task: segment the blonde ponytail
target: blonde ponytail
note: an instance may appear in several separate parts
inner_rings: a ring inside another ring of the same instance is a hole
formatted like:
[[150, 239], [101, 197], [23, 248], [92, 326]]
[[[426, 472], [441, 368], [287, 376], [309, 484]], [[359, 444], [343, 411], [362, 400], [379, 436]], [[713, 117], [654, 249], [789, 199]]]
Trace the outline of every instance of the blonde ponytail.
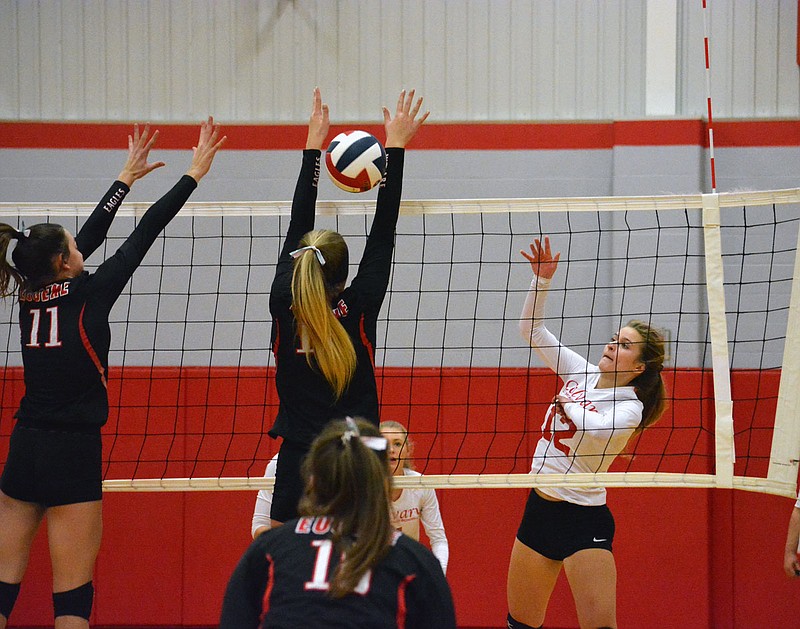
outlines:
[[292, 308], [301, 342], [306, 351], [306, 359], [311, 366], [317, 368], [331, 387], [335, 397], [339, 399], [348, 387], [356, 368], [356, 353], [351, 339], [332, 311], [330, 300], [334, 287], [331, 280], [341, 277], [341, 266], [347, 264], [347, 249], [341, 234], [328, 230], [316, 230], [306, 234], [300, 241], [301, 247], [316, 247], [325, 263], [323, 265], [313, 249], [304, 251], [296, 257], [292, 281]]

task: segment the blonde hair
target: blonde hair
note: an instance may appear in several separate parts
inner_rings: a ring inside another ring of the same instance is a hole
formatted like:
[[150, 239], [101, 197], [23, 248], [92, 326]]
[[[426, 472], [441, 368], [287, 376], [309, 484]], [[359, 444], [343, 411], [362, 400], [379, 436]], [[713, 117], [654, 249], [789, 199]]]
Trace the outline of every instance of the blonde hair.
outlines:
[[390, 517], [390, 497], [392, 479], [385, 461], [385, 452], [373, 451], [359, 437], [380, 437], [376, 426], [362, 419], [355, 419], [356, 431], [344, 421], [331, 421], [314, 441], [302, 467], [306, 490], [299, 506], [300, 514], [311, 516], [328, 516], [333, 519], [332, 540], [337, 553], [344, 554], [331, 579], [329, 593], [333, 598], [341, 598], [352, 592], [366, 572], [376, 566], [389, 552], [393, 530]]
[[325, 262], [321, 264], [314, 252], [309, 249], [295, 259], [292, 281], [292, 309], [297, 325], [296, 334], [302, 335], [308, 349], [306, 360], [312, 367], [316, 366], [330, 386], [336, 398], [340, 398], [347, 389], [356, 369], [356, 353], [352, 341], [344, 328], [332, 311], [330, 301], [343, 274], [345, 279], [348, 261], [347, 247], [341, 235], [331, 230], [313, 230], [304, 235], [299, 246], [313, 246], [319, 250]]
[[403, 467], [409, 469], [414, 470], [415, 468], [412, 457], [414, 449], [414, 444], [408, 434], [406, 427], [402, 424], [396, 421], [391, 420], [381, 421], [379, 427], [380, 431], [393, 432], [398, 432], [404, 434], [404, 442], [406, 446], [406, 451], [408, 455], [403, 462]]

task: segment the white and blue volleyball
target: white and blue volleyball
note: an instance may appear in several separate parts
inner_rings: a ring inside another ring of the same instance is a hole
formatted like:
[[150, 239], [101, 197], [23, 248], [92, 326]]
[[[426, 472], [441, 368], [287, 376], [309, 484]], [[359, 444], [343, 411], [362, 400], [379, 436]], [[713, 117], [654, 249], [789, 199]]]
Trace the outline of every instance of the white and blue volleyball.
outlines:
[[384, 147], [376, 137], [364, 131], [354, 130], [338, 134], [332, 141], [327, 149], [325, 161], [330, 178], [337, 187], [349, 192], [362, 192], [372, 189], [382, 180], [386, 170], [386, 153]]

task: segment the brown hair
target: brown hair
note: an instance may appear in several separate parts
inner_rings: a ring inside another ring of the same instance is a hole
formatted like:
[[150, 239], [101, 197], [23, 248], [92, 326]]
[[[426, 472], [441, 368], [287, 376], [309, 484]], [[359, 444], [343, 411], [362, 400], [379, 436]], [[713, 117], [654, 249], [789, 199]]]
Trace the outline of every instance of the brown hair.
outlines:
[[641, 423], [637, 429], [637, 433], [654, 424], [662, 415], [666, 408], [666, 391], [661, 374], [665, 357], [665, 343], [662, 333], [648, 323], [638, 320], [631, 320], [625, 325], [636, 331], [643, 339], [639, 359], [645, 366], [645, 370], [628, 384], [635, 387], [636, 395], [644, 406]]
[[[38, 289], [54, 279], [55, 275], [54, 258], [59, 255], [69, 256], [69, 245], [64, 227], [50, 223], [37, 224], [21, 232], [8, 224], [0, 223], [0, 296], [7, 297], [14, 293], [16, 288]], [[12, 239], [18, 239], [17, 245], [12, 252], [13, 267], [8, 261], [8, 248]], [[12, 281], [16, 286], [12, 288]]]
[[336, 398], [340, 398], [349, 385], [356, 368], [356, 353], [351, 339], [332, 311], [331, 301], [340, 285], [346, 280], [348, 261], [347, 245], [341, 235], [331, 230], [314, 230], [304, 235], [299, 246], [309, 246], [317, 248], [326, 263], [321, 264], [314, 252], [309, 250], [296, 258], [292, 278], [292, 309], [297, 325], [296, 333], [304, 335], [310, 351], [305, 354], [309, 365], [317, 367], [331, 387]]
[[369, 448], [359, 437], [380, 437], [379, 431], [373, 424], [361, 419], [330, 422], [313, 443], [302, 467], [306, 486], [305, 494], [299, 505], [301, 515], [331, 517], [333, 521], [333, 541], [336, 552], [343, 555], [333, 574], [329, 592], [334, 598], [340, 598], [353, 591], [364, 574], [380, 562], [389, 551], [393, 531], [390, 519], [390, 506], [391, 478], [385, 460], [385, 450], [381, 452]]

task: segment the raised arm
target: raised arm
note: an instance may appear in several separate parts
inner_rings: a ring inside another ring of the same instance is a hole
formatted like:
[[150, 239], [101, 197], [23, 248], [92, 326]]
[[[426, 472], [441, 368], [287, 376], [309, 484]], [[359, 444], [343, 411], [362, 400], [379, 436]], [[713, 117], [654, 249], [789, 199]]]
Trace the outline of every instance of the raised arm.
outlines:
[[128, 136], [128, 145], [129, 153], [127, 161], [117, 179], [126, 184], [129, 188], [137, 181], [156, 169], [166, 165], [163, 161], [148, 163], [149, 152], [155, 144], [159, 134], [157, 129], [148, 140], [150, 127], [147, 123], [140, 135], [138, 124], [135, 124], [133, 134]]
[[209, 171], [215, 157], [217, 153], [227, 140], [227, 136], [219, 137], [219, 125], [214, 123], [213, 117], [209, 115], [209, 118], [201, 124], [201, 128], [197, 146], [193, 147], [193, 158], [186, 175], [193, 178], [197, 184]]
[[327, 104], [322, 101], [321, 93], [319, 87], [316, 87], [313, 92], [312, 111], [309, 120], [309, 125], [305, 149], [322, 150], [329, 131], [329, 108]]
[[148, 138], [150, 129], [147, 124], [140, 135], [138, 123], [133, 128], [133, 135], [128, 135], [128, 158], [119, 175], [75, 237], [77, 248], [86, 258], [99, 248], [106, 236], [118, 208], [135, 181], [145, 176], [154, 170], [163, 166], [165, 162], [148, 163], [148, 156], [158, 137], [158, 131], [153, 132], [152, 137]]
[[414, 102], [415, 93], [414, 89], [407, 93], [403, 89], [398, 99], [394, 117], [385, 106], [383, 112], [386, 133], [387, 173], [380, 187], [377, 200], [376, 211], [357, 275], [352, 284], [375, 296], [379, 304], [382, 300], [388, 284], [395, 233], [401, 199], [405, 148], [428, 117], [430, 112], [419, 115], [423, 100], [419, 98]]
[[95, 273], [94, 281], [100, 285], [102, 293], [100, 297], [110, 305], [114, 302], [160, 233], [184, 205], [200, 180], [207, 174], [218, 151], [225, 143], [226, 137], [219, 138], [219, 127], [210, 116], [207, 121], [202, 123], [197, 146], [193, 147], [193, 156], [191, 164], [185, 175], [179, 180], [173, 188], [151, 206], [143, 216], [134, 230], [113, 256], [104, 262]]
[[383, 112], [386, 135], [387, 162], [387, 175], [379, 190], [376, 211], [369, 237], [370, 241], [381, 241], [389, 246], [393, 246], [395, 229], [399, 213], [402, 189], [404, 150], [429, 115], [429, 111], [419, 115], [423, 100], [420, 96], [414, 103], [415, 89], [407, 93], [404, 89], [399, 96], [394, 117], [385, 106]]
[[530, 254], [524, 250], [519, 251], [530, 263], [532, 271], [536, 277], [548, 280], [552, 279], [557, 269], [560, 258], [560, 252], [553, 255], [551, 249], [549, 237], [545, 235], [543, 244], [539, 239], [534, 239], [534, 242], [530, 244]]
[[550, 282], [557, 268], [560, 257], [560, 252], [553, 256], [551, 251], [549, 237], [545, 236], [543, 245], [539, 239], [535, 239], [530, 245], [530, 254], [524, 250], [520, 251], [521, 255], [529, 261], [533, 274], [529, 292], [526, 297], [519, 323], [521, 337], [533, 347], [537, 348], [544, 344], [549, 344], [550, 339], [541, 338], [544, 330], [544, 309]]
[[329, 107], [322, 100], [320, 90], [317, 86], [313, 93], [312, 109], [309, 122], [306, 146], [303, 154], [301, 167], [293, 197], [291, 215], [289, 226], [280, 257], [279, 266], [291, 268], [291, 258], [288, 253], [297, 248], [297, 244], [303, 235], [314, 228], [320, 168], [320, 159], [322, 148], [329, 131]]
[[423, 115], [418, 116], [423, 102], [422, 96], [414, 103], [415, 89], [407, 93], [403, 89], [398, 98], [395, 114], [392, 118], [388, 108], [383, 107], [383, 114], [386, 133], [386, 148], [405, 148], [431, 113], [427, 110]]

